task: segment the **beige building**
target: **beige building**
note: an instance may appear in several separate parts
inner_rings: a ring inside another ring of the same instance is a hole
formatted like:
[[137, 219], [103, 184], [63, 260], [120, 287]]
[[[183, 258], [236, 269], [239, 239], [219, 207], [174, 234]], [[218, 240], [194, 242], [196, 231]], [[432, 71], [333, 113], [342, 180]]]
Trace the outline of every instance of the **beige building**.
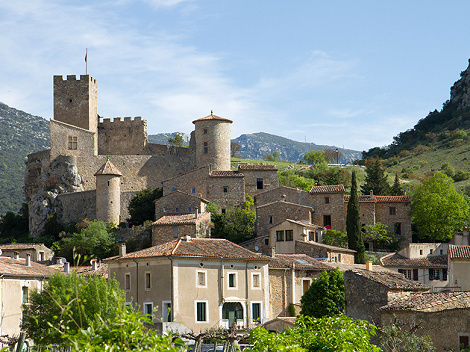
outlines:
[[53, 275], [57, 270], [48, 267], [31, 260], [28, 252], [26, 259], [21, 258], [17, 254], [14, 258], [8, 257], [0, 257], [0, 335], [18, 336], [20, 332], [20, 327], [22, 316], [22, 304], [27, 303], [30, 292], [35, 289], [42, 290], [49, 276]]
[[455, 290], [470, 291], [470, 246], [466, 245], [449, 245], [448, 252], [449, 283]]
[[228, 327], [234, 324], [238, 327], [250, 327], [271, 319], [269, 301], [268, 266], [269, 258], [254, 253], [226, 240], [220, 239], [207, 239], [186, 237], [139, 251], [108, 259], [109, 275], [116, 278], [120, 283], [120, 287], [126, 291], [128, 302], [139, 305], [144, 312], [153, 315], [154, 322], [162, 325], [162, 330], [182, 331], [189, 329], [196, 333], [212, 327]]
[[44, 262], [52, 260], [54, 254], [51, 249], [50, 249], [43, 244], [37, 243], [13, 243], [9, 244], [0, 244], [0, 255], [7, 257], [13, 257], [17, 252], [20, 258], [26, 259], [28, 254], [29, 254], [32, 261], [39, 262]]

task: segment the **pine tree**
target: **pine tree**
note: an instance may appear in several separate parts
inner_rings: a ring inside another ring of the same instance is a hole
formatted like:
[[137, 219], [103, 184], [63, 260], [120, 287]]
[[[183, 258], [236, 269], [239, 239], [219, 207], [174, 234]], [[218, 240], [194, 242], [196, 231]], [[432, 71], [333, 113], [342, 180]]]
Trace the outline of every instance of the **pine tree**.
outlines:
[[390, 195], [390, 186], [387, 179], [388, 177], [385, 173], [385, 171], [379, 159], [375, 159], [369, 161], [367, 165], [365, 183], [361, 188], [362, 194], [367, 195], [369, 194], [372, 189], [374, 195]]
[[393, 185], [392, 185], [390, 194], [394, 196], [396, 196], [403, 195], [404, 193], [403, 189], [400, 184], [398, 176], [398, 174], [395, 174], [395, 179]]
[[359, 202], [357, 192], [357, 188], [356, 175], [355, 171], [352, 172], [351, 187], [351, 193], [350, 198], [348, 202], [347, 208], [346, 227], [348, 239], [348, 245], [349, 249], [356, 250], [355, 261], [357, 263], [365, 263], [365, 249], [363, 241], [363, 234], [362, 234], [360, 217], [359, 208]]

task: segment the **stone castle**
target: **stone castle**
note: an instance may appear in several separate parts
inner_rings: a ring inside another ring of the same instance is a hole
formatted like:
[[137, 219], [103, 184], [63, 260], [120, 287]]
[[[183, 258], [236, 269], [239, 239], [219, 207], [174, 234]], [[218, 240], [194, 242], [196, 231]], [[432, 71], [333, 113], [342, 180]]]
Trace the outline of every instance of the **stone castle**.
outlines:
[[[245, 201], [245, 189], [269, 189], [269, 183], [254, 174], [269, 171], [273, 187], [277, 187], [277, 169], [251, 169], [246, 172], [230, 171], [230, 134], [232, 121], [212, 114], [195, 120], [188, 148], [148, 143], [147, 122], [140, 117], [102, 118], [98, 114], [98, 94], [97, 81], [89, 75], [81, 75], [79, 79], [72, 74], [65, 79], [61, 76], [54, 76], [54, 113], [50, 123], [50, 149], [28, 155], [25, 176], [25, 191], [30, 214], [30, 231], [32, 236], [40, 235], [48, 218], [54, 215], [60, 223], [67, 223], [86, 218], [118, 223], [127, 220], [129, 200], [140, 190], [149, 187], [162, 187], [165, 180], [174, 187], [175, 179], [179, 179], [178, 190], [188, 187], [185, 176], [200, 182], [184, 191], [212, 200], [218, 197], [221, 201], [221, 209]], [[221, 197], [208, 184], [208, 178], [221, 181]], [[245, 181], [254, 183], [249, 185]]]

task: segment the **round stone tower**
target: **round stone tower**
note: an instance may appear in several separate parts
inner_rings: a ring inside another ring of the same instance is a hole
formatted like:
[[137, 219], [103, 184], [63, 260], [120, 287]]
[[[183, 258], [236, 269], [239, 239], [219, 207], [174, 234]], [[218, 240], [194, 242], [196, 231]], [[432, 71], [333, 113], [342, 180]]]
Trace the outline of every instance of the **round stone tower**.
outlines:
[[211, 111], [211, 115], [198, 119], [193, 121], [195, 128], [194, 134], [195, 138], [195, 166], [198, 168], [210, 164], [212, 170], [230, 170], [231, 125], [233, 121], [215, 115]]
[[116, 224], [120, 224], [120, 184], [122, 175], [118, 169], [108, 159], [105, 164], [95, 173], [96, 181], [96, 219], [107, 222], [112, 222]]

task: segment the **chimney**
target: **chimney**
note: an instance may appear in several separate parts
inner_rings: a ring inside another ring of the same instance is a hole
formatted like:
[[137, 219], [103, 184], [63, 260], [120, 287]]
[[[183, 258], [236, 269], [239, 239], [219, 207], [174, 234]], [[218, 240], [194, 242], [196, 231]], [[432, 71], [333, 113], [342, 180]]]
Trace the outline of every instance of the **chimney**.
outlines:
[[25, 265], [28, 267], [32, 266], [31, 265], [31, 255], [32, 254], [28, 253], [27, 252]]
[[197, 220], [199, 216], [199, 210], [197, 206], [195, 209], [195, 216]]
[[366, 270], [370, 271], [374, 271], [373, 270], [372, 262], [370, 261], [366, 261]]
[[91, 260], [91, 262], [92, 270], [95, 271], [98, 269], [98, 263], [96, 259], [95, 259]]
[[70, 263], [68, 262], [64, 262], [64, 271], [65, 273], [69, 273], [70, 271]]
[[65, 258], [61, 257], [57, 257], [56, 260], [56, 264], [64, 264], [66, 260]]
[[119, 256], [121, 257], [126, 255], [126, 244], [124, 243], [120, 243], [119, 250]]
[[18, 260], [19, 258], [19, 253], [18, 252], [14, 252], [13, 257], [13, 259]]
[[373, 191], [371, 188], [370, 193], [370, 199], [373, 200], [374, 198]]
[[183, 240], [186, 242], [191, 242], [191, 236], [189, 235], [187, 235], [183, 237]]
[[275, 247], [271, 247], [271, 257], [274, 258], [275, 258], [276, 250], [275, 252]]

